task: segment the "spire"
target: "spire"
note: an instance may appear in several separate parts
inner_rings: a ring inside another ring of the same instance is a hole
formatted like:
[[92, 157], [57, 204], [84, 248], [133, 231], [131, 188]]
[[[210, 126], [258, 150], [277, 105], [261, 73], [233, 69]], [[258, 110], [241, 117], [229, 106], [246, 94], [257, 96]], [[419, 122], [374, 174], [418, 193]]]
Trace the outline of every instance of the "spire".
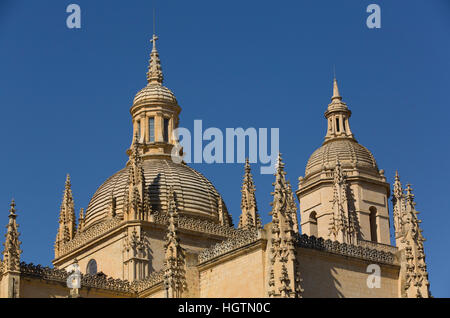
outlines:
[[153, 46], [150, 57], [149, 67], [147, 75], [147, 79], [149, 85], [150, 84], [162, 85], [163, 81], [163, 75], [159, 57], [159, 54], [156, 47], [156, 42], [159, 38], [154, 34], [151, 40], [150, 41], [153, 45]]
[[5, 236], [6, 239], [4, 244], [3, 259], [3, 271], [6, 272], [11, 271], [16, 272], [20, 272], [20, 256], [22, 251], [20, 249], [21, 242], [19, 240], [18, 223], [17, 225], [16, 218], [17, 218], [14, 198], [10, 204], [9, 217], [9, 221], [7, 227], [7, 232]]
[[393, 213], [394, 224], [395, 236], [397, 238], [403, 234], [403, 230], [405, 214], [405, 197], [401, 182], [400, 183], [400, 179], [397, 169], [395, 175], [395, 180], [393, 186], [393, 197], [392, 195]]
[[356, 212], [349, 208], [349, 202], [348, 197], [349, 187], [347, 183], [346, 177], [343, 172], [339, 159], [337, 159], [333, 175], [334, 179], [333, 211], [333, 215], [330, 223], [329, 234], [336, 240], [342, 243], [353, 244], [357, 244], [357, 231], [358, 227], [356, 215], [355, 214]]
[[[126, 189], [124, 209], [123, 207], [125, 220], [148, 220], [152, 214], [149, 193], [145, 186], [145, 180], [143, 164], [136, 135], [130, 156], [128, 172], [128, 186]], [[117, 212], [116, 205], [116, 201], [111, 192], [110, 211], [110, 216], [114, 217]]]
[[60, 214], [59, 218], [60, 228], [58, 234], [59, 240], [63, 243], [67, 242], [73, 238], [75, 234], [76, 228], [76, 219], [74, 205], [73, 197], [71, 187], [71, 183], [70, 176], [71, 175], [67, 174], [65, 183], [65, 187], [63, 195], [62, 203], [60, 209]]
[[295, 246], [296, 236], [293, 223], [292, 214], [292, 206], [290, 199], [289, 187], [285, 177], [284, 165], [282, 161], [281, 154], [279, 154], [275, 176], [273, 198], [271, 215], [272, 221], [270, 235], [270, 252], [269, 257], [270, 261], [269, 266], [268, 297], [301, 297], [302, 289], [300, 285], [301, 281]]
[[220, 195], [218, 203], [218, 208], [219, 220], [220, 224], [224, 226], [233, 227], [233, 223], [231, 215], [228, 212], [222, 197]]
[[257, 208], [256, 200], [255, 195], [255, 188], [251, 172], [251, 168], [249, 163], [249, 159], [247, 157], [245, 165], [245, 172], [241, 191], [242, 195], [241, 202], [241, 208], [242, 212], [240, 218], [238, 228], [247, 229], [261, 228], [261, 223]]
[[59, 222], [59, 226], [54, 247], [55, 247], [55, 257], [58, 257], [60, 248], [66, 243], [74, 238], [76, 231], [76, 218], [73, 197], [71, 187], [70, 175], [67, 174], [65, 183], [65, 187], [62, 201], [60, 209]]
[[84, 213], [84, 209], [82, 208], [81, 207], [78, 220], [78, 224], [77, 233], [79, 233], [83, 231], [84, 229], [84, 222], [85, 224], [84, 216], [85, 218]]
[[168, 194], [167, 204], [169, 221], [168, 224], [168, 231], [166, 236], [164, 265], [165, 271], [164, 276], [164, 280], [167, 298], [181, 298], [183, 292], [186, 288], [185, 265], [185, 251], [181, 246], [179, 242], [178, 231], [178, 220], [179, 216], [177, 211], [175, 193], [173, 187], [170, 186]]
[[327, 133], [325, 137], [325, 143], [331, 139], [340, 138], [349, 138], [354, 139], [353, 135], [350, 128], [349, 119], [351, 115], [351, 112], [348, 108], [345, 102], [342, 101], [342, 97], [340, 94], [336, 77], [333, 77], [333, 94], [331, 98], [331, 102], [328, 106], [327, 110], [325, 113], [325, 118], [327, 119], [328, 125]]
[[334, 77], [333, 84], [333, 95], [331, 99], [332, 101], [336, 99], [341, 100], [342, 100], [342, 97], [341, 97], [339, 92], [338, 85], [336, 77]]
[[294, 191], [293, 193], [292, 187], [289, 181], [287, 181], [288, 197], [288, 205], [290, 212], [293, 225], [293, 227], [294, 233], [298, 234], [299, 232], [299, 228], [297, 212], [297, 206], [295, 200]]
[[431, 296], [429, 289], [429, 284], [427, 268], [425, 260], [424, 243], [425, 239], [422, 234], [422, 230], [420, 227], [421, 221], [418, 217], [419, 212], [415, 208], [414, 195], [410, 184], [407, 183], [405, 199], [405, 210], [402, 219], [402, 232], [396, 236], [396, 245], [403, 255], [402, 260], [400, 273], [402, 290], [402, 297], [415, 298], [427, 298]]

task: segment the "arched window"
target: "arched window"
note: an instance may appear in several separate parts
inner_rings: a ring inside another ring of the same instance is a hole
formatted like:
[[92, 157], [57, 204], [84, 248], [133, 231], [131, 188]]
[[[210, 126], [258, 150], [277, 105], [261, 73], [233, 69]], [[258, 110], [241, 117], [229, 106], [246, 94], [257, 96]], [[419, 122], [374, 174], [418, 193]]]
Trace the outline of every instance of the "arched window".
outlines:
[[376, 242], [378, 241], [377, 236], [377, 211], [375, 207], [371, 207], [369, 208], [370, 214], [369, 218], [370, 226], [370, 231], [371, 241]]
[[149, 120], [149, 141], [151, 142], [155, 142], [155, 122], [154, 117], [150, 117]]
[[171, 119], [165, 118], [164, 117], [163, 125], [164, 123], [163, 136], [164, 142], [168, 142], [169, 140], [169, 120]]
[[95, 259], [91, 259], [88, 263], [87, 266], [86, 273], [92, 275], [98, 274], [97, 273], [97, 263]]
[[318, 237], [318, 230], [317, 219], [317, 215], [315, 211], [314, 211], [312, 212], [311, 212], [309, 217], [310, 229], [310, 236], [313, 236]]
[[142, 121], [138, 120], [137, 125], [137, 130], [138, 140], [140, 140], [141, 136], [141, 122]]

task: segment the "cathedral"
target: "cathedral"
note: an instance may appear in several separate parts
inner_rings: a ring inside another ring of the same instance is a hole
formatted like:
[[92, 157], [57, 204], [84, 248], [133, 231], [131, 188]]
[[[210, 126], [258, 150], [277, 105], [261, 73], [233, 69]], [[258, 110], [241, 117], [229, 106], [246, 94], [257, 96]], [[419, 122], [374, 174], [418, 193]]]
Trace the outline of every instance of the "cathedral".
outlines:
[[[133, 130], [130, 134], [131, 145], [127, 152], [129, 158], [122, 169], [111, 176], [94, 193], [86, 210], [75, 211], [70, 176], [66, 179], [54, 249], [53, 268], [21, 262], [20, 221], [20, 210], [11, 202], [0, 268], [0, 298], [234, 298], [365, 297], [402, 298], [431, 297], [421, 228], [411, 186], [403, 186], [397, 172], [392, 188], [371, 152], [358, 142], [350, 126], [351, 111], [340, 94], [337, 82], [334, 78], [331, 101], [325, 112], [326, 132], [323, 144], [311, 155], [295, 189], [286, 179], [285, 164], [279, 154], [274, 180], [269, 224], [262, 224], [258, 210], [251, 168], [248, 159], [243, 169], [243, 175], [240, 217], [236, 227], [224, 201], [210, 180], [181, 160], [173, 160], [173, 153], [182, 158], [182, 151], [174, 151], [178, 141], [173, 131], [178, 127], [181, 108], [172, 91], [163, 85], [163, 74], [154, 34], [146, 85], [135, 97], [130, 110]], [[392, 204], [394, 237], [395, 245], [391, 245], [389, 200]]]

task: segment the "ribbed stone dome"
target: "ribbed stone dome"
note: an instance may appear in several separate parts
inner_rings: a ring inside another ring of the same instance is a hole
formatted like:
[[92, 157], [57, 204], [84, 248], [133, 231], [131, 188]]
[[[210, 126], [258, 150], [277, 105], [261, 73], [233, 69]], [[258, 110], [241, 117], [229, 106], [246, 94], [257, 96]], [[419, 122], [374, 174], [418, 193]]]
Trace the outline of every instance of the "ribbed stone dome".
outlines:
[[378, 172], [377, 164], [371, 152], [366, 148], [358, 143], [354, 139], [348, 138], [343, 139], [334, 139], [329, 141], [313, 152], [308, 161], [305, 172], [305, 177], [307, 177], [323, 170], [333, 169], [336, 165], [336, 161], [338, 158], [343, 168], [358, 168], [376, 172]]
[[[143, 161], [143, 165], [146, 189], [149, 191], [151, 204], [154, 211], [166, 209], [166, 200], [169, 187], [173, 185], [176, 195], [176, 199], [178, 211], [182, 214], [188, 214], [194, 216], [202, 217], [218, 221], [218, 206], [220, 198], [219, 194], [211, 182], [200, 173], [186, 165], [174, 163], [173, 161], [164, 159], [149, 159]], [[124, 196], [127, 190], [127, 184], [129, 167], [126, 167], [109, 178], [101, 185], [93, 196], [86, 211], [85, 222], [86, 227], [96, 223], [107, 216], [108, 210], [112, 194], [116, 199], [116, 208], [119, 215], [123, 213]], [[225, 204], [222, 209], [226, 210]]]
[[176, 105], [178, 104], [176, 98], [170, 89], [166, 87], [159, 84], [149, 84], [136, 94], [133, 104], [135, 106], [141, 104], [160, 102], [168, 103], [171, 104]]

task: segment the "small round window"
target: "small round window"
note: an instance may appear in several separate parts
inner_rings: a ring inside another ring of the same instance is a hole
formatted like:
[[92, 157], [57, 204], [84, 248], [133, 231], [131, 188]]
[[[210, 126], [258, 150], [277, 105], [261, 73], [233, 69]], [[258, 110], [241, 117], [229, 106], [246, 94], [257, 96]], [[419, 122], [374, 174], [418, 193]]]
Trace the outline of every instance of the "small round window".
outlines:
[[91, 259], [88, 263], [87, 268], [86, 270], [87, 274], [93, 275], [97, 274], [97, 263], [95, 259]]

